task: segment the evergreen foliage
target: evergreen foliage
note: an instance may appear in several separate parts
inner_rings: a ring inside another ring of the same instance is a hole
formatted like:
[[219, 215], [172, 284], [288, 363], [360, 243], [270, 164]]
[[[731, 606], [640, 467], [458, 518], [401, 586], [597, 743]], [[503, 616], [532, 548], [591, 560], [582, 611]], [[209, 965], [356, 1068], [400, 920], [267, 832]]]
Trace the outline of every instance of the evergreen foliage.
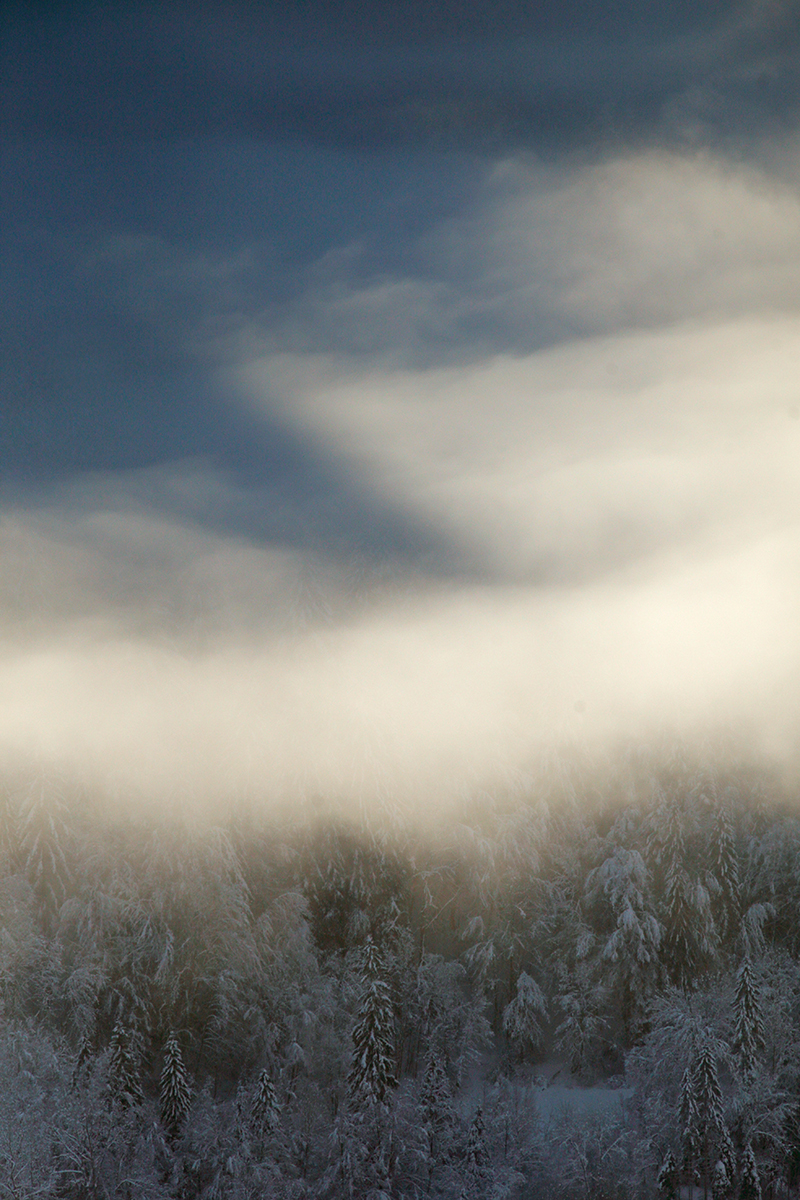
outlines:
[[739, 1193], [739, 1200], [761, 1200], [762, 1192], [757, 1162], [752, 1147], [748, 1142], [743, 1154], [741, 1172], [741, 1181]]
[[470, 1123], [465, 1158], [465, 1177], [461, 1200], [477, 1200], [486, 1193], [490, 1179], [489, 1158], [486, 1143], [486, 1130], [482, 1107], [478, 1107]]
[[732, 1200], [733, 1194], [733, 1182], [724, 1161], [720, 1158], [715, 1164], [712, 1176], [711, 1192], [713, 1200]]
[[176, 1035], [171, 1031], [167, 1041], [164, 1052], [164, 1060], [160, 1080], [160, 1107], [162, 1123], [170, 1141], [176, 1141], [180, 1134], [191, 1105], [191, 1085]]
[[[683, 764], [656, 772], [631, 757], [608, 788], [561, 769], [528, 796], [496, 797], [466, 812], [448, 840], [431, 843], [396, 824], [395, 834], [276, 826], [184, 832], [127, 824], [91, 827], [53, 818], [62, 856], [46, 857], [32, 821], [0, 863], [0, 1194], [53, 1200], [95, 1195], [162, 1200], [178, 1197], [352, 1200], [378, 1196], [522, 1200], [526, 1195], [639, 1197], [702, 1194], [723, 1200], [797, 1187], [800, 1158], [796, 1096], [800, 1074], [800, 966], [795, 922], [800, 823], [785, 803], [751, 811], [747, 780], [736, 780], [740, 809], [727, 802], [724, 822], [714, 806], [726, 785]], [[567, 1114], [538, 1094], [546, 1082], [503, 1057], [504, 1036], [519, 1058], [540, 1054], [552, 1071], [579, 1070], [589, 1088], [574, 1088], [577, 1105], [604, 1095], [608, 1111]], [[163, 1048], [161, 1077], [153, 1074], [163, 1021], [192, 1039], [196, 1101], [174, 1032]], [[469, 1124], [459, 1113], [471, 1111], [478, 1086], [483, 1107]], [[161, 1104], [162, 1137], [150, 1118]]]
[[753, 966], [749, 956], [745, 956], [737, 974], [734, 1011], [734, 1025], [732, 1047], [738, 1057], [744, 1074], [750, 1075], [755, 1071], [758, 1053], [764, 1049], [764, 1025], [761, 1010], [761, 997]]
[[118, 1021], [115, 1026], [112, 1037], [109, 1067], [110, 1086], [113, 1097], [126, 1107], [142, 1103], [143, 1093], [137, 1063], [131, 1047], [131, 1041], [128, 1030]]
[[540, 1046], [543, 1034], [542, 1024], [547, 1015], [547, 1007], [545, 998], [539, 986], [525, 971], [518, 976], [516, 996], [506, 1008], [503, 1017], [503, 1029], [510, 1043], [515, 1047], [520, 1058], [534, 1054]]
[[679, 1176], [678, 1167], [673, 1152], [669, 1149], [658, 1172], [657, 1183], [658, 1188], [665, 1200], [675, 1200], [678, 1196]]
[[57, 790], [47, 788], [44, 780], [37, 780], [30, 788], [21, 805], [20, 822], [19, 855], [23, 871], [29, 881], [38, 902], [42, 919], [48, 926], [54, 922], [68, 891], [71, 877], [68, 861], [69, 830], [66, 802]]
[[713, 908], [720, 936], [724, 939], [730, 931], [738, 927], [740, 904], [740, 870], [734, 828], [729, 807], [721, 802], [717, 807], [711, 842], [711, 869], [717, 884], [718, 892]]
[[348, 1081], [351, 1102], [357, 1106], [383, 1102], [389, 1090], [397, 1086], [395, 1071], [395, 1021], [391, 990], [383, 975], [384, 967], [375, 945], [370, 938], [365, 948], [362, 982], [362, 999], [352, 1033], [353, 1055]]
[[437, 1056], [430, 1056], [420, 1092], [419, 1106], [423, 1132], [427, 1143], [426, 1148], [429, 1163], [431, 1167], [447, 1158], [451, 1152], [456, 1123], [456, 1118], [450, 1086], [445, 1072]]
[[252, 1105], [252, 1119], [256, 1131], [263, 1136], [274, 1132], [279, 1124], [280, 1116], [280, 1109], [275, 1088], [270, 1077], [269, 1071], [265, 1068], [259, 1073]]

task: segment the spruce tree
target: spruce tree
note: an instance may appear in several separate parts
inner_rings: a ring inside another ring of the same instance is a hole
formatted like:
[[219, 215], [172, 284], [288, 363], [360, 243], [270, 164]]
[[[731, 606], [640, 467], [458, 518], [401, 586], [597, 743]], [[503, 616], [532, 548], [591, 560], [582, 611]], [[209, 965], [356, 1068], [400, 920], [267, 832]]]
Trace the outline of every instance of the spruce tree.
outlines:
[[521, 1060], [538, 1049], [542, 1038], [542, 1022], [546, 1016], [546, 1002], [543, 994], [538, 985], [526, 972], [522, 972], [518, 977], [516, 997], [505, 1007], [503, 1018], [503, 1029], [510, 1043]]
[[700, 1126], [700, 1117], [696, 1087], [696, 1079], [694, 1069], [694, 1050], [682, 1076], [679, 1101], [679, 1118], [683, 1151], [683, 1168], [689, 1179], [693, 1178], [698, 1149]]
[[739, 1200], [761, 1200], [762, 1195], [758, 1167], [752, 1147], [749, 1143], [745, 1149], [742, 1162], [741, 1183], [739, 1194]]
[[718, 1159], [714, 1167], [712, 1174], [711, 1190], [712, 1200], [731, 1200], [733, 1193], [733, 1184], [724, 1161], [722, 1159]]
[[669, 1149], [657, 1176], [657, 1186], [664, 1200], [674, 1200], [678, 1197], [679, 1177], [677, 1164], [673, 1152]]
[[257, 1133], [262, 1136], [273, 1133], [279, 1124], [280, 1110], [276, 1092], [268, 1071], [265, 1067], [259, 1074], [251, 1110], [253, 1124]]
[[760, 999], [760, 991], [753, 966], [749, 956], [745, 956], [737, 974], [734, 1015], [733, 1049], [739, 1058], [743, 1073], [751, 1076], [755, 1069], [758, 1052], [764, 1048], [764, 1030]]
[[713, 828], [711, 849], [712, 871], [719, 887], [719, 892], [714, 904], [714, 913], [720, 935], [723, 939], [729, 931], [738, 925], [740, 898], [739, 864], [733, 825], [729, 809], [721, 803], [717, 809]]
[[191, 1090], [189, 1078], [175, 1033], [171, 1032], [166, 1043], [164, 1061], [160, 1081], [161, 1119], [170, 1141], [177, 1140], [191, 1104]]
[[46, 927], [53, 927], [71, 881], [67, 853], [70, 839], [66, 801], [54, 790], [46, 789], [44, 782], [40, 780], [33, 785], [21, 806], [19, 852], [22, 868], [29, 881], [37, 900], [41, 917]]
[[394, 1011], [390, 987], [383, 977], [383, 966], [374, 943], [369, 938], [365, 947], [362, 998], [356, 1022], [352, 1032], [353, 1058], [348, 1078], [349, 1092], [352, 1103], [357, 1106], [368, 1106], [373, 1103], [384, 1103], [388, 1090], [398, 1086], [395, 1074], [395, 1048]]
[[478, 1107], [470, 1125], [465, 1160], [465, 1179], [460, 1200], [477, 1200], [485, 1194], [489, 1183], [489, 1162], [485, 1139], [485, 1125], [481, 1107]]
[[94, 1040], [87, 1030], [81, 1034], [77, 1054], [72, 1076], [72, 1087], [76, 1086], [85, 1068], [87, 1069], [93, 1058], [95, 1051]]
[[671, 982], [685, 991], [693, 986], [698, 976], [707, 966], [714, 954], [716, 933], [711, 912], [710, 898], [706, 889], [698, 880], [690, 875], [684, 832], [685, 813], [682, 805], [674, 797], [665, 810], [666, 827], [660, 852], [664, 886], [662, 915], [663, 935], [660, 945], [661, 959]]
[[685, 1072], [681, 1093], [681, 1113], [688, 1164], [698, 1170], [707, 1191], [717, 1159], [723, 1158], [727, 1170], [730, 1151], [730, 1138], [724, 1120], [722, 1093], [717, 1072], [716, 1057], [709, 1037], [705, 1037]]
[[129, 1033], [120, 1021], [116, 1021], [112, 1035], [109, 1073], [111, 1093], [124, 1107], [130, 1107], [142, 1102], [143, 1094], [135, 1057], [132, 1051]]
[[423, 1127], [428, 1144], [429, 1157], [432, 1162], [447, 1152], [455, 1123], [455, 1113], [448, 1079], [439, 1059], [432, 1055], [428, 1063], [420, 1094], [420, 1105]]

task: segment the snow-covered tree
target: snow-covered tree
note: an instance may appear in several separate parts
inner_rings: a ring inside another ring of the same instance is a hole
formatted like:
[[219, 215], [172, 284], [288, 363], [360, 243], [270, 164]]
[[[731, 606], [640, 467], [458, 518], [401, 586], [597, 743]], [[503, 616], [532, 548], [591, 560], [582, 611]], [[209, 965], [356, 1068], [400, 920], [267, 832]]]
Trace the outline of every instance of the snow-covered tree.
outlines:
[[141, 1103], [143, 1096], [138, 1066], [135, 1055], [132, 1049], [129, 1031], [118, 1021], [115, 1025], [111, 1041], [109, 1067], [109, 1079], [112, 1094], [125, 1108]]
[[729, 1135], [725, 1124], [721, 1089], [718, 1076], [716, 1055], [711, 1036], [707, 1032], [694, 1052], [686, 1068], [681, 1086], [680, 1105], [680, 1119], [684, 1144], [686, 1165], [690, 1175], [696, 1171], [708, 1190], [717, 1160], [722, 1159], [727, 1172], [732, 1151]]
[[673, 1153], [670, 1149], [666, 1155], [657, 1175], [657, 1184], [659, 1191], [665, 1200], [677, 1200], [679, 1184], [679, 1170]]
[[724, 803], [718, 803], [711, 838], [711, 871], [718, 889], [712, 903], [712, 910], [720, 937], [724, 939], [731, 931], [737, 928], [741, 901], [739, 861], [734, 828], [729, 807]]
[[486, 1131], [482, 1108], [478, 1106], [469, 1127], [464, 1167], [464, 1182], [460, 1200], [478, 1200], [485, 1195], [489, 1186], [491, 1174], [489, 1156], [486, 1144]]
[[280, 1122], [280, 1108], [275, 1088], [267, 1069], [263, 1068], [259, 1074], [253, 1099], [251, 1112], [253, 1125], [258, 1135], [265, 1136], [274, 1132]]
[[573, 976], [574, 987], [557, 995], [556, 1004], [563, 1017], [555, 1029], [555, 1045], [567, 1058], [571, 1072], [577, 1075], [597, 1068], [604, 1049], [608, 1045], [609, 1023], [604, 1014], [604, 996], [600, 988], [584, 977]]
[[70, 870], [68, 860], [70, 836], [67, 802], [56, 788], [48, 788], [44, 780], [38, 779], [29, 789], [20, 806], [20, 828], [19, 851], [22, 868], [30, 883], [39, 904], [42, 918], [49, 927], [53, 925], [66, 895], [70, 882]]
[[384, 967], [375, 944], [369, 938], [364, 951], [364, 966], [362, 976], [362, 999], [352, 1033], [353, 1057], [348, 1079], [349, 1091], [352, 1103], [357, 1106], [383, 1102], [389, 1090], [397, 1085], [395, 1074], [395, 1021], [391, 990], [384, 976]]
[[453, 1135], [456, 1118], [449, 1081], [440, 1061], [436, 1056], [432, 1055], [428, 1062], [420, 1093], [419, 1106], [431, 1158], [433, 1159], [446, 1152]]
[[407, 1069], [412, 1067], [424, 1056], [435, 1054], [458, 1085], [491, 1043], [491, 1030], [485, 1014], [484, 996], [479, 988], [469, 988], [467, 971], [461, 962], [446, 959], [441, 955], [425, 952], [416, 970], [408, 1002], [406, 1020], [411, 1026], [405, 1037], [411, 1044], [411, 1052], [406, 1055]]
[[751, 1144], [747, 1143], [742, 1157], [741, 1180], [739, 1195], [739, 1200], [761, 1200], [762, 1192], [760, 1178], [756, 1158]]
[[432, 1194], [435, 1181], [441, 1188], [441, 1176], [452, 1172], [451, 1160], [454, 1152], [458, 1121], [455, 1111], [449, 1082], [438, 1056], [432, 1055], [429, 1059], [420, 1091], [417, 1109], [424, 1162], [423, 1175], [428, 1194]]
[[160, 1080], [160, 1107], [162, 1123], [170, 1140], [175, 1142], [180, 1134], [191, 1104], [191, 1088], [189, 1076], [184, 1064], [182, 1053], [175, 1033], [171, 1031], [165, 1047], [164, 1060]]
[[712, 1172], [711, 1193], [713, 1200], [732, 1200], [734, 1185], [724, 1161], [720, 1157], [717, 1161]]
[[761, 996], [753, 965], [749, 956], [745, 956], [737, 973], [734, 1012], [733, 1048], [739, 1059], [743, 1073], [748, 1076], [755, 1070], [758, 1053], [764, 1049], [764, 1024], [761, 1009]]
[[707, 874], [707, 863], [696, 862], [690, 850], [690, 841], [696, 842], [698, 817], [690, 810], [686, 795], [673, 785], [671, 790], [656, 789], [657, 802], [652, 817], [648, 853], [657, 881], [657, 890], [660, 898], [659, 917], [663, 932], [660, 942], [660, 960], [672, 985], [685, 989], [693, 986], [701, 973], [709, 967], [716, 953], [717, 935], [713, 919], [710, 892], [703, 879]]
[[545, 998], [539, 986], [532, 977], [525, 972], [521, 972], [518, 978], [516, 997], [506, 1006], [503, 1017], [503, 1027], [505, 1034], [520, 1059], [535, 1054], [541, 1044], [543, 1033], [542, 1023], [547, 1018], [547, 1007]]
[[602, 904], [606, 910], [605, 930], [602, 935], [601, 965], [617, 998], [626, 1034], [634, 1034], [656, 980], [661, 929], [650, 907], [648, 872], [638, 851], [618, 846], [586, 879], [585, 903], [596, 910]]

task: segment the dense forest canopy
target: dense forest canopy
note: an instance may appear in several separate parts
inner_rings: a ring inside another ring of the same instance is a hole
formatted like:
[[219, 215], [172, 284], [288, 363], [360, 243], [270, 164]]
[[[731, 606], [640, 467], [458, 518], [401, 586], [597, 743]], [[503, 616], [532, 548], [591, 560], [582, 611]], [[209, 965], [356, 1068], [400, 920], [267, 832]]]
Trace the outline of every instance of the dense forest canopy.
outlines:
[[436, 836], [387, 802], [380, 816], [349, 816], [315, 796], [289, 820], [252, 805], [234, 806], [214, 825], [120, 813], [54, 773], [16, 774], [4, 787], [2, 815], [2, 1092], [0, 1182], [9, 1195], [521, 1197], [549, 1192], [562, 1197], [676, 1196], [690, 1184], [713, 1196], [789, 1195], [800, 1185], [800, 822], [794, 789], [764, 762], [734, 760], [663, 739], [658, 745], [628, 747], [600, 763], [564, 753], [494, 790], [470, 795]]

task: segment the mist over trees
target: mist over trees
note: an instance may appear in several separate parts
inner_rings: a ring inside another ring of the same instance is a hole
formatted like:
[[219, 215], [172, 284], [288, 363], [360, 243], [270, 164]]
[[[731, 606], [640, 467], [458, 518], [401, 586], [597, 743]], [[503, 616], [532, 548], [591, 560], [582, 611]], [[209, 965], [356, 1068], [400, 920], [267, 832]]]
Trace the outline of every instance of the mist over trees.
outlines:
[[766, 767], [695, 754], [681, 746], [626, 750], [603, 764], [555, 757], [531, 775], [467, 798], [446, 829], [432, 837], [386, 805], [381, 817], [346, 820], [318, 801], [280, 823], [243, 804], [213, 827], [114, 815], [77, 788], [45, 774], [10, 780], [3, 791], [0, 828], [0, 1190], [13, 1197], [443, 1197], [715, 1197], [791, 1196], [800, 1194], [800, 821], [792, 792]]

